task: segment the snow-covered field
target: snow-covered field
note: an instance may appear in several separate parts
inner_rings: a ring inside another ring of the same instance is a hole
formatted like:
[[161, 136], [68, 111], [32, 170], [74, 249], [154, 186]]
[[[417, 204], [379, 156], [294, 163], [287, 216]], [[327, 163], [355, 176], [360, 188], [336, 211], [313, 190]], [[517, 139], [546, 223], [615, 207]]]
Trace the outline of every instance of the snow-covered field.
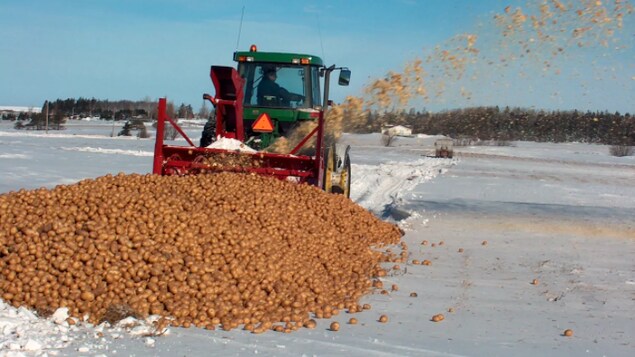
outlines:
[[[161, 336], [148, 336], [147, 326], [94, 327], [83, 323], [69, 327], [61, 310], [45, 321], [26, 309], [14, 309], [0, 301], [0, 356], [43, 355], [158, 355], [162, 356], [235, 355], [458, 356], [547, 356], [635, 356], [635, 163], [635, 157], [616, 158], [608, 155], [608, 147], [599, 145], [518, 142], [508, 147], [481, 146], [456, 148], [455, 160], [431, 158], [435, 137], [398, 138], [391, 147], [382, 147], [379, 135], [344, 135], [343, 141], [352, 146], [352, 200], [388, 220], [395, 220], [406, 232], [404, 238], [410, 249], [409, 264], [403, 264], [385, 279], [384, 285], [398, 284], [399, 290], [386, 295], [377, 293], [366, 296], [362, 302], [372, 304], [372, 309], [355, 315], [360, 324], [349, 326], [346, 312], [327, 320], [318, 320], [318, 328], [286, 334], [271, 332], [257, 336], [241, 330], [228, 331], [170, 328]], [[64, 131], [47, 133], [13, 130], [10, 122], [0, 124], [0, 193], [66, 184], [110, 173], [150, 173], [154, 139], [110, 137], [121, 129], [105, 122], [71, 122]], [[195, 142], [200, 138], [200, 125], [185, 130]], [[341, 323], [338, 333], [327, 330], [332, 319]], [[443, 313], [446, 319], [437, 323], [430, 321], [432, 315]], [[412, 259], [432, 261], [429, 266], [411, 264]], [[388, 324], [376, 321], [381, 314], [389, 315]], [[572, 338], [561, 335], [566, 328], [574, 331]]]

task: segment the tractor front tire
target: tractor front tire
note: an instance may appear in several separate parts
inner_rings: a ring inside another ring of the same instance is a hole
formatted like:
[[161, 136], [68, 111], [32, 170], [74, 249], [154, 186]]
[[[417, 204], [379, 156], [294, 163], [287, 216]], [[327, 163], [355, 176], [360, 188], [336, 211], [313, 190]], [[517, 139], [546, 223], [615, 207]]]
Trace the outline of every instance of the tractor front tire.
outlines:
[[200, 141], [200, 147], [206, 147], [213, 143], [215, 138], [215, 133], [216, 129], [215, 126], [215, 122], [211, 120], [210, 120], [205, 124]]

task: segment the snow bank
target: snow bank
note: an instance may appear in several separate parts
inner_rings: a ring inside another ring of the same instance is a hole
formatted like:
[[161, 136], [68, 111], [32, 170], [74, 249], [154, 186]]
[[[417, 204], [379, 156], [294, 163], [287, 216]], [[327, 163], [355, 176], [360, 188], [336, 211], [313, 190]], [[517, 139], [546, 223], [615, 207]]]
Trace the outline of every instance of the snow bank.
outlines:
[[0, 159], [27, 159], [31, 158], [27, 155], [23, 154], [0, 154]]
[[155, 152], [145, 151], [134, 150], [112, 149], [108, 149], [97, 147], [98, 148], [92, 147], [60, 147], [61, 150], [69, 151], [88, 152], [92, 153], [111, 154], [123, 155], [136, 156], [153, 156]]
[[208, 119], [189, 119], [179, 118], [177, 122], [180, 126], [187, 126], [185, 125], [194, 126], [203, 126], [207, 123]]
[[63, 354], [61, 350], [72, 350], [82, 353], [101, 353], [109, 350], [109, 345], [114, 340], [125, 338], [145, 338], [144, 343], [147, 347], [154, 347], [154, 341], [152, 337], [171, 334], [169, 329], [157, 330], [154, 324], [160, 317], [155, 315], [149, 317], [145, 320], [140, 320], [130, 317], [126, 318], [111, 327], [107, 322], [96, 326], [84, 322], [74, 318], [69, 319], [68, 308], [60, 308], [48, 318], [41, 318], [31, 311], [22, 307], [15, 308], [0, 300], [0, 356], [54, 356]]
[[49, 134], [41, 131], [34, 132], [22, 131], [0, 131], [0, 137], [19, 137], [42, 138], [52, 138], [75, 139], [79, 138], [86, 139], [101, 139], [124, 140], [141, 140], [134, 136], [121, 136], [113, 137], [102, 135], [62, 133], [53, 130], [49, 130]]
[[351, 170], [353, 179], [351, 184], [352, 200], [369, 210], [373, 211], [377, 214], [381, 214], [385, 210], [402, 203], [405, 195], [418, 185], [430, 180], [442, 172], [448, 167], [457, 163], [456, 159], [452, 160], [433, 158], [422, 158], [414, 161], [396, 162], [386, 162], [375, 165], [365, 165], [351, 164]]
[[17, 352], [27, 352], [38, 355], [46, 350], [55, 349], [60, 349], [66, 347], [71, 339], [69, 333], [72, 329], [66, 321], [68, 314], [66, 309], [60, 309], [49, 319], [41, 319], [29, 310], [22, 307], [16, 309], [0, 299], [0, 354], [9, 356], [12, 355], [21, 355]]

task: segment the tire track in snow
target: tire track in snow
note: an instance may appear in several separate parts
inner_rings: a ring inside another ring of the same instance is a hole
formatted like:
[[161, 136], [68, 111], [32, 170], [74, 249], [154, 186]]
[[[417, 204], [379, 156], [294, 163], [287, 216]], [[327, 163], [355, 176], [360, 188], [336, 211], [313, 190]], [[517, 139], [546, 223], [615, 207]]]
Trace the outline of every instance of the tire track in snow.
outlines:
[[[407, 346], [402, 344], [388, 343], [375, 339], [355, 340], [354, 343], [347, 341], [338, 342], [336, 338], [331, 341], [323, 339], [322, 335], [318, 334], [293, 339], [287, 350], [287, 345], [281, 339], [279, 343], [274, 343], [266, 346], [260, 343], [256, 340], [251, 342], [243, 342], [238, 339], [229, 338], [205, 337], [214, 343], [229, 346], [234, 349], [249, 353], [247, 350], [252, 350], [250, 354], [278, 355], [282, 356], [291, 355], [295, 355], [297, 350], [310, 350], [316, 346], [321, 353], [316, 355], [337, 355], [390, 357], [391, 356], [427, 356], [450, 357], [461, 357], [466, 356], [449, 352], [427, 349], [423, 347]], [[303, 357], [308, 354], [302, 354]]]

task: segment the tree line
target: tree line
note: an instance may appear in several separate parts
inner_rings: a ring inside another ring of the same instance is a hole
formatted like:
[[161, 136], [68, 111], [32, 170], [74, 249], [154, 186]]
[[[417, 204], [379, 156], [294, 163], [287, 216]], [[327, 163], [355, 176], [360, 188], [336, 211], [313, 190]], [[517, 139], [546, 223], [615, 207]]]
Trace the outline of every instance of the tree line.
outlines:
[[396, 111], [380, 113], [367, 111], [360, 118], [360, 114], [344, 111], [345, 132], [362, 133], [379, 132], [384, 124], [408, 125], [413, 128], [413, 134], [422, 133], [432, 135], [444, 135], [454, 138], [468, 138], [478, 140], [557, 142], [580, 142], [613, 145], [635, 145], [635, 115], [595, 111], [582, 112], [577, 110], [563, 111], [557, 110], [551, 111], [519, 108], [474, 107], [470, 108], [443, 111], [435, 113], [425, 111], [419, 112], [412, 109], [408, 112]]
[[[16, 128], [44, 129], [46, 122], [47, 103], [49, 116], [48, 121], [49, 129], [60, 129], [67, 119], [81, 119], [89, 117], [96, 117], [106, 120], [126, 120], [135, 119], [151, 121], [156, 120], [158, 103], [148, 98], [139, 101], [125, 100], [113, 101], [81, 97], [77, 99], [73, 98], [61, 99], [43, 103], [41, 113], [34, 113], [4, 114], [1, 119], [8, 120], [17, 120]], [[172, 101], [167, 103], [167, 114], [173, 118], [206, 118], [210, 115], [210, 111], [204, 103], [196, 113], [191, 105], [182, 103], [177, 108]]]
[[[413, 133], [423, 133], [431, 135], [444, 135], [454, 138], [467, 138], [481, 140], [557, 142], [581, 142], [602, 144], [635, 146], [635, 116], [628, 113], [601, 111], [555, 110], [551, 111], [522, 108], [498, 107], [482, 107], [475, 107], [434, 112], [410, 110], [381, 112], [373, 111], [344, 110], [344, 131], [354, 133], [364, 133], [379, 132], [384, 124], [407, 125], [413, 127]], [[148, 98], [139, 101], [123, 100], [115, 101], [80, 98], [58, 99], [49, 103], [49, 128], [60, 128], [67, 118], [99, 117], [108, 120], [126, 120], [135, 119], [152, 121], [156, 118], [157, 102]], [[168, 102], [167, 109], [168, 115], [173, 118], [209, 118], [210, 111], [205, 104], [195, 113], [190, 105], [182, 104], [177, 107], [172, 102]], [[23, 113], [6, 119], [30, 120], [28, 124], [21, 123], [20, 126], [36, 129], [43, 129], [45, 124], [46, 101], [40, 113]]]

